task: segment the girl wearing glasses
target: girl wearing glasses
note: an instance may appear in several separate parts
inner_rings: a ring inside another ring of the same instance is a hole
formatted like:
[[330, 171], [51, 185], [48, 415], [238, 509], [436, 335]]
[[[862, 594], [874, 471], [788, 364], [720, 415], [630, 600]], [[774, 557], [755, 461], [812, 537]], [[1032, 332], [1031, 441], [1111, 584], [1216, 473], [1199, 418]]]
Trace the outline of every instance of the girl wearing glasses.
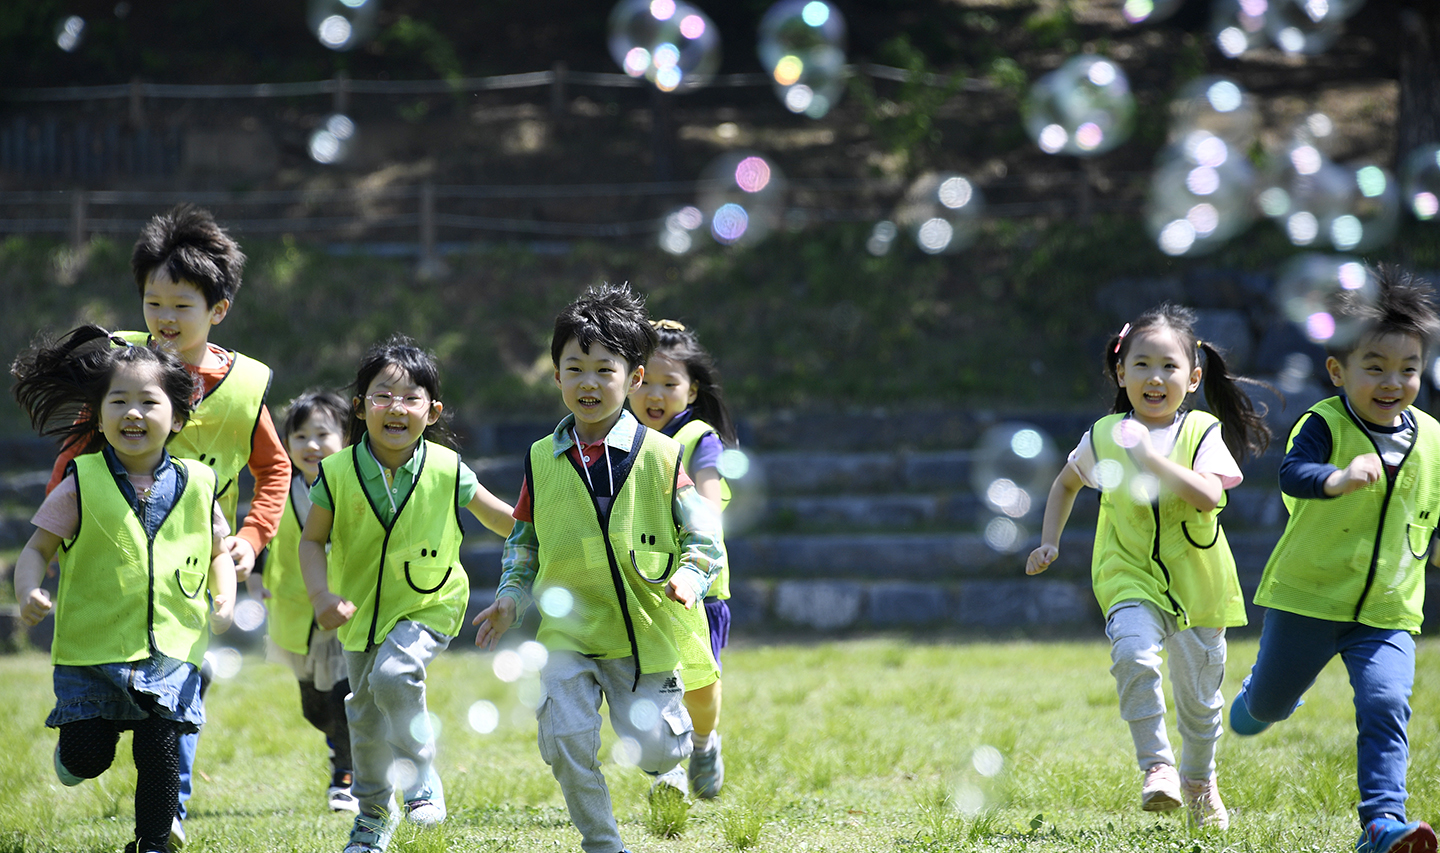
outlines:
[[[312, 505], [298, 550], [306, 586], [320, 628], [338, 629], [353, 693], [346, 703], [354, 771], [352, 791], [359, 808], [345, 853], [384, 851], [400, 815], [421, 826], [436, 826], [446, 818], [443, 786], [433, 767], [435, 740], [428, 727], [424, 685], [427, 665], [459, 632], [469, 596], [468, 580], [459, 560], [462, 506], [498, 535], [506, 536], [513, 526], [512, 507], [490, 493], [462, 461], [443, 419], [437, 363], [410, 339], [398, 335], [368, 350], [356, 375], [348, 448], [325, 458], [310, 493]], [[401, 808], [396, 809], [395, 788], [401, 788]]]

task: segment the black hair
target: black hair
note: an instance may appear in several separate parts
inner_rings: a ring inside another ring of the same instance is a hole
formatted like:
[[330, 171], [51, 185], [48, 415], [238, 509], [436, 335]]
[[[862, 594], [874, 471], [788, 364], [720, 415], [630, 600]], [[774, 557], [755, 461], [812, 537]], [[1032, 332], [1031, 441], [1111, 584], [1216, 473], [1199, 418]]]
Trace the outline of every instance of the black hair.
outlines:
[[281, 430], [281, 440], [287, 440], [294, 431], [318, 414], [331, 418], [344, 431], [350, 422], [352, 408], [340, 394], [329, 390], [308, 390], [291, 400], [287, 406]]
[[1341, 290], [1330, 305], [1337, 327], [1343, 324], [1353, 326], [1350, 334], [1333, 336], [1326, 344], [1327, 354], [1343, 362], [1359, 345], [1363, 339], [1399, 335], [1409, 336], [1419, 341], [1423, 353], [1440, 330], [1440, 320], [1433, 305], [1434, 291], [1430, 284], [1397, 265], [1380, 263], [1369, 271], [1376, 285], [1375, 297], [1370, 298], [1363, 288]]
[[1224, 361], [1222, 351], [1209, 342], [1199, 340], [1194, 329], [1196, 315], [1193, 310], [1168, 302], [1146, 312], [1106, 343], [1104, 373], [1117, 390], [1111, 413], [1132, 412], [1133, 406], [1125, 389], [1119, 386], [1118, 370], [1137, 335], [1157, 329], [1172, 331], [1189, 355], [1192, 368], [1202, 367], [1202, 383], [1207, 406], [1221, 423], [1222, 438], [1237, 461], [1264, 454], [1272, 436], [1264, 418], [1269, 408], [1262, 403], [1258, 410], [1242, 386], [1246, 384], [1268, 388], [1263, 382], [1230, 374]]
[[152, 365], [162, 389], [171, 403], [174, 416], [182, 425], [188, 421], [196, 403], [197, 379], [175, 353], [156, 346], [134, 345], [96, 325], [89, 324], [73, 330], [58, 339], [42, 333], [12, 362], [11, 373], [16, 379], [12, 392], [41, 436], [58, 436], [65, 447], [77, 447], [79, 455], [98, 450], [107, 443], [100, 426], [101, 407], [117, 368], [122, 365]]
[[241, 284], [241, 274], [246, 259], [239, 246], [215, 220], [209, 211], [183, 202], [167, 213], [156, 215], [142, 229], [132, 251], [131, 265], [133, 276], [142, 296], [148, 282], [157, 269], [164, 268], [171, 281], [192, 283], [203, 292], [208, 307], [213, 307], [222, 300], [233, 300]]
[[648, 320], [643, 297], [631, 291], [628, 283], [617, 285], [603, 283], [597, 287], [591, 286], [557, 316], [551, 346], [552, 361], [558, 369], [563, 348], [572, 339], [577, 340], [583, 352], [589, 354], [591, 346], [597, 343], [623, 358], [629, 371], [645, 365], [657, 345], [657, 335]]
[[[441, 389], [437, 361], [433, 355], [419, 347], [413, 339], [400, 334], [394, 334], [384, 342], [370, 346], [364, 355], [351, 388], [354, 396], [349, 417], [348, 444], [358, 444], [365, 434], [366, 425], [361, 413], [366, 404], [363, 398], [374, 379], [387, 368], [395, 367], [416, 384], [424, 388], [432, 401], [440, 401]], [[442, 411], [441, 416], [424, 430], [423, 438], [458, 450], [456, 438], [448, 423], [448, 415]]]
[[659, 340], [653, 355], [661, 355], [683, 364], [691, 379], [697, 383], [697, 395], [692, 407], [694, 418], [710, 423], [725, 446], [734, 448], [738, 443], [735, 423], [725, 402], [719, 372], [712, 357], [700, 344], [694, 330], [674, 321], [662, 320], [653, 324]]

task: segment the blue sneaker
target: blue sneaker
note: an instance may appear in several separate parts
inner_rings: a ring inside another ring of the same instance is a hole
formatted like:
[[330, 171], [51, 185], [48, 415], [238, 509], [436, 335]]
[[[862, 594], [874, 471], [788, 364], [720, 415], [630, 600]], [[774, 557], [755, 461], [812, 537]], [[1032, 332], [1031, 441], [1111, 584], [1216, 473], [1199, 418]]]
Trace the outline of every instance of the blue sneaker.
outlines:
[[344, 853], [383, 853], [387, 846], [396, 827], [396, 822], [387, 815], [375, 815], [359, 814], [354, 820], [351, 832]]
[[67, 787], [75, 787], [85, 781], [83, 777], [76, 776], [72, 773], [62, 764], [59, 753], [59, 746], [57, 742], [53, 757], [53, 763], [56, 774], [61, 784]]
[[1249, 736], [1257, 735], [1270, 727], [1271, 723], [1256, 720], [1250, 715], [1245, 700], [1245, 688], [1243, 684], [1241, 689], [1236, 695], [1231, 703], [1229, 717], [1231, 729], [1236, 735]]
[[1388, 817], [1380, 817], [1371, 821], [1356, 844], [1356, 853], [1437, 853], [1437, 836], [1429, 825], [1420, 821], [1407, 823]]

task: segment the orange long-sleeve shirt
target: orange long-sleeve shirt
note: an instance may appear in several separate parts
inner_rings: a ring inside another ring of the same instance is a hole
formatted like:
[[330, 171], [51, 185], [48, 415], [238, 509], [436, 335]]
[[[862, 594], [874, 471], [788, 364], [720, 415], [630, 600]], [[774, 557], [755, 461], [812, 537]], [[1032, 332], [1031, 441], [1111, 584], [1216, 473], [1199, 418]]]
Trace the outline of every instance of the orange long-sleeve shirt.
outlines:
[[[268, 406], [263, 406], [253, 436], [247, 465], [255, 480], [255, 488], [250, 507], [237, 536], [246, 540], [258, 555], [275, 534], [282, 517], [290, 486], [291, 466], [288, 454], [269, 413]], [[187, 366], [200, 378], [203, 385], [202, 394], [209, 394], [227, 373], [233, 361], [233, 354], [211, 343], [210, 351], [218, 356], [219, 365], [215, 367]], [[66, 446], [57, 458], [46, 490], [48, 494], [63, 478], [68, 463], [77, 455], [73, 446]]]

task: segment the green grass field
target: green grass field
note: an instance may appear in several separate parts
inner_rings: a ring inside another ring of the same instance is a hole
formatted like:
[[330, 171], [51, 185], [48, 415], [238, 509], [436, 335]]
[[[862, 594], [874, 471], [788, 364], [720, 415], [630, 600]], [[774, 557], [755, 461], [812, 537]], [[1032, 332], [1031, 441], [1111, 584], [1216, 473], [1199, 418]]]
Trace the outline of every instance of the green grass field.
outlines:
[[[1233, 817], [1229, 832], [1194, 830], [1180, 813], [1154, 816], [1138, 809], [1139, 775], [1117, 705], [1104, 642], [921, 643], [879, 638], [803, 645], [740, 646], [727, 651], [724, 717], [726, 788], [718, 801], [696, 803], [677, 838], [658, 837], [647, 803], [648, 776], [610, 763], [607, 727], [606, 770], [625, 839], [634, 851], [1151, 851], [1349, 851], [1357, 835], [1353, 713], [1344, 669], [1332, 662], [1295, 718], [1250, 741], [1226, 734], [1220, 745], [1220, 785]], [[209, 698], [186, 850], [201, 853], [280, 851], [340, 853], [350, 820], [323, 808], [326, 762], [322, 737], [303, 721], [289, 670], [248, 655], [237, 678], [217, 682]], [[578, 851], [560, 794], [534, 743], [534, 682], [503, 683], [494, 675], [491, 655], [453, 650], [441, 656], [429, 674], [430, 706], [441, 729], [439, 767], [447, 786], [450, 820], [440, 829], [398, 831], [391, 851]], [[48, 659], [34, 652], [0, 657], [0, 853], [118, 851], [131, 836], [134, 774], [126, 735], [115, 768], [73, 790], [59, 786], [50, 765], [56, 735], [42, 726], [52, 702]], [[1411, 818], [1440, 819], [1440, 715], [1440, 643], [1421, 644], [1411, 734]], [[1225, 695], [1231, 697], [1255, 656], [1254, 640], [1232, 643]], [[469, 724], [472, 706], [484, 699], [499, 711], [499, 727], [484, 735]]]

